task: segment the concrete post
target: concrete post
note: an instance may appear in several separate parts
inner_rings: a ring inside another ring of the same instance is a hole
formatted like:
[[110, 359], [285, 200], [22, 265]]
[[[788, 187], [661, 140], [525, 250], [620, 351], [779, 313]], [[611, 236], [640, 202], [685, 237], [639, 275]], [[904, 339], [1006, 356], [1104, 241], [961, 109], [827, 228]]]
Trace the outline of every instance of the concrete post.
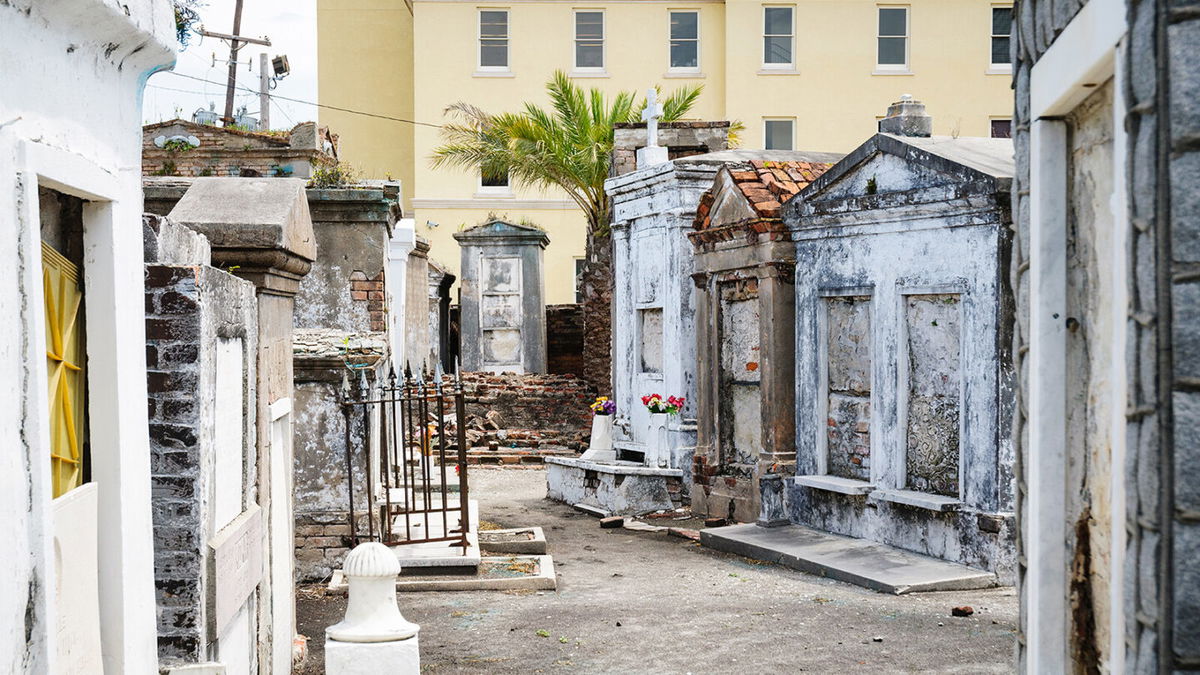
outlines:
[[358, 545], [346, 558], [343, 568], [348, 580], [348, 603], [345, 619], [326, 629], [325, 664], [327, 675], [361, 675], [381, 673], [415, 674], [420, 672], [418, 636], [420, 627], [404, 619], [397, 605], [395, 584], [401, 568], [395, 554], [380, 542], [371, 542]]

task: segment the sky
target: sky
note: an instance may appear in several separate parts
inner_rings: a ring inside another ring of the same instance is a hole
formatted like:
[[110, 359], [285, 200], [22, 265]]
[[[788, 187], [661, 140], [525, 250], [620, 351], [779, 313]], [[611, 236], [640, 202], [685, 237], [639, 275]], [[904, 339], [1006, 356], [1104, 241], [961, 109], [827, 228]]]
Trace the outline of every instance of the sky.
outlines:
[[[269, 37], [273, 46], [248, 45], [240, 50], [236, 84], [254, 91], [236, 90], [234, 109], [246, 105], [252, 116], [257, 117], [259, 102], [257, 92], [259, 85], [258, 61], [260, 53], [288, 56], [291, 74], [278, 82], [272, 94], [312, 102], [317, 101], [317, 65], [315, 0], [244, 0], [241, 29], [242, 35], [250, 37]], [[144, 122], [151, 123], [179, 117], [189, 120], [194, 111], [214, 103], [218, 114], [223, 113], [229, 45], [219, 39], [192, 36], [188, 47], [178, 54], [175, 70], [158, 73], [150, 77], [145, 93], [143, 114]], [[288, 129], [300, 122], [317, 119], [317, 109], [312, 105], [273, 99], [270, 117], [271, 128]], [[199, 10], [204, 28], [219, 33], [232, 33], [235, 0], [207, 0]], [[214, 52], [218, 63], [212, 64]], [[181, 75], [208, 81], [202, 82]]]

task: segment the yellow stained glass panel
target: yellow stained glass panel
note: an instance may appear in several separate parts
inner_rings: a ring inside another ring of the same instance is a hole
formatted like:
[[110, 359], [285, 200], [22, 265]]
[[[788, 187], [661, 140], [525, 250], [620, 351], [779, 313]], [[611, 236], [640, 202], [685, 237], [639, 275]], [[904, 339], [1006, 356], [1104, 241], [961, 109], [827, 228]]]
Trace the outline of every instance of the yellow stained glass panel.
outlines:
[[83, 445], [85, 437], [85, 398], [86, 383], [84, 369], [85, 354], [82, 309], [83, 296], [77, 266], [43, 241], [42, 247], [45, 319], [46, 323], [46, 348], [49, 388], [51, 456], [53, 495], [55, 499], [83, 483]]

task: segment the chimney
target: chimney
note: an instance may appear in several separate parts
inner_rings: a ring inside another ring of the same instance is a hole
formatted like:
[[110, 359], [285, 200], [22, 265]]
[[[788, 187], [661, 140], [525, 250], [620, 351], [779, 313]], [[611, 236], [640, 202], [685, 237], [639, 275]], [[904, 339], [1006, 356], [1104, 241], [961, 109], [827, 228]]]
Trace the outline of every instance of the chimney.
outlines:
[[889, 106], [886, 117], [878, 122], [878, 132], [901, 136], [916, 137], [930, 137], [932, 130], [932, 117], [925, 114], [925, 105], [919, 101], [914, 100], [910, 94], [904, 94], [899, 101], [893, 103]]

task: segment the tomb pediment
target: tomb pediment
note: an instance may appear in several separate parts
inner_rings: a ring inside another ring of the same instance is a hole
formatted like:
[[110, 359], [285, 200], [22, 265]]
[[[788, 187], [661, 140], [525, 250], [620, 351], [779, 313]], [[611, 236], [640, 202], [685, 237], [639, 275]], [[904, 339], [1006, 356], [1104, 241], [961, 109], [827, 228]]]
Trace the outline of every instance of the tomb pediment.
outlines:
[[530, 225], [516, 224], [497, 219], [493, 219], [454, 234], [453, 238], [460, 242], [468, 241], [483, 242], [500, 238], [507, 240], [540, 240], [543, 248], [550, 242], [544, 230]]
[[1010, 139], [931, 137], [902, 137], [885, 134], [877, 134], [816, 180], [797, 196], [790, 208], [796, 209], [808, 204], [907, 192], [949, 185], [978, 184], [990, 191], [1007, 189], [1013, 173], [1013, 145]]

